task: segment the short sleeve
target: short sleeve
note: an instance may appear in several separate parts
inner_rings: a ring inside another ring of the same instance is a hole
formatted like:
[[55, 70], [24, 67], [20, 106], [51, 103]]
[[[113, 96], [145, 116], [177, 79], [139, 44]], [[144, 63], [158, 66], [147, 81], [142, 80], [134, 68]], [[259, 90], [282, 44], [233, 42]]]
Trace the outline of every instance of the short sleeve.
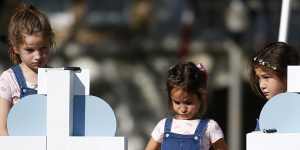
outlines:
[[7, 100], [14, 104], [19, 100], [20, 94], [20, 89], [15, 77], [14, 73], [12, 69], [8, 69], [1, 74], [0, 79], [0, 97], [5, 100]]
[[217, 141], [222, 138], [224, 138], [224, 135], [222, 130], [216, 121], [212, 120], [209, 120], [207, 128], [206, 133], [208, 136], [211, 143], [215, 143]]
[[11, 89], [8, 82], [8, 77], [6, 73], [2, 73], [4, 74], [1, 74], [0, 79], [0, 97], [6, 100], [10, 100], [12, 96], [11, 96], [12, 94]]
[[164, 127], [166, 119], [167, 118], [160, 120], [157, 124], [153, 130], [151, 135], [154, 140], [160, 143], [162, 142], [164, 133]]
[[9, 76], [7, 72], [3, 72], [0, 77], [0, 97], [3, 99], [7, 100], [11, 100], [12, 98], [12, 93], [9, 82]]

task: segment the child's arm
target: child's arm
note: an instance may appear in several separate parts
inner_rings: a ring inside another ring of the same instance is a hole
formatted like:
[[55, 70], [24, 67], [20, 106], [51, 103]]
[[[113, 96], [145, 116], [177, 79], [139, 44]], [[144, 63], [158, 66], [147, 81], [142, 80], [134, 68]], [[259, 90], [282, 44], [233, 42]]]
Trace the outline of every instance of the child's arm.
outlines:
[[9, 111], [11, 107], [11, 103], [8, 101], [2, 98], [0, 98], [0, 136], [6, 136], [8, 135], [7, 124], [7, 118]]
[[216, 150], [228, 150], [228, 148], [225, 142], [224, 138], [222, 138], [216, 141], [216, 142], [212, 144], [213, 149]]
[[148, 143], [145, 149], [146, 150], [159, 150], [160, 148], [160, 146], [161, 144], [153, 139], [154, 138], [151, 138]]

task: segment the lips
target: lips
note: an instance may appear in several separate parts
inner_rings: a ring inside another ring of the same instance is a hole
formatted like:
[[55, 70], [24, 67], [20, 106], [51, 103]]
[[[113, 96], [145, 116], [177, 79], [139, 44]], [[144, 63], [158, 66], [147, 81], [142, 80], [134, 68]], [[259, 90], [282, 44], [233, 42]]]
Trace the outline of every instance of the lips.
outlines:
[[30, 65], [37, 67], [39, 67], [43, 64], [40, 62], [35, 62]]
[[270, 92], [262, 92], [264, 93], [262, 94], [266, 96], [270, 94]]

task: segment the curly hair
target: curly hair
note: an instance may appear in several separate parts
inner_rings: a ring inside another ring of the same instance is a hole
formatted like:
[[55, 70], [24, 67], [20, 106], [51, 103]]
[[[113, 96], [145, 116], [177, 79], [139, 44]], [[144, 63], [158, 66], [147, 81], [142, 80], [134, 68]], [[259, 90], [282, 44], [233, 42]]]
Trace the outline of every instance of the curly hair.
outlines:
[[169, 107], [172, 111], [172, 106], [171, 93], [172, 89], [176, 88], [180, 88], [191, 94], [196, 94], [198, 97], [199, 102], [200, 100], [199, 116], [203, 115], [205, 113], [207, 106], [207, 83], [206, 72], [202, 70], [199, 69], [194, 63], [190, 62], [182, 62], [184, 63], [179, 63], [173, 66], [168, 70], [168, 74], [166, 84], [168, 95], [168, 101]]

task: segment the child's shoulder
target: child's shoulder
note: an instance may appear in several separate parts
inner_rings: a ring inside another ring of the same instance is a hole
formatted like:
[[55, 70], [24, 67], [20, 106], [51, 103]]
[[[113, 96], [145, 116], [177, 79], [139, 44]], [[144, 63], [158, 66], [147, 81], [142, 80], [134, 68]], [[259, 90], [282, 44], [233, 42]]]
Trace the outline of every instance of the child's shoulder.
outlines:
[[9, 68], [5, 70], [1, 73], [0, 77], [1, 79], [5, 79], [10, 78], [14, 76], [14, 73], [12, 69], [10, 68]]
[[217, 123], [218, 122], [212, 119], [208, 119], [208, 126], [219, 126], [219, 124]]
[[3, 71], [0, 76], [0, 96], [4, 99], [11, 101], [12, 99], [12, 97], [20, 95], [19, 94], [19, 88], [13, 72], [12, 69], [8, 69], [4, 71]]
[[208, 119], [207, 127], [207, 131], [210, 132], [217, 132], [215, 131], [220, 132], [220, 135], [222, 133], [222, 129], [221, 128], [217, 122], [218, 121], [216, 121], [212, 119]]
[[216, 120], [215, 122], [215, 120], [210, 118], [207, 118], [202, 120], [207, 120], [208, 122], [208, 124], [218, 124]]
[[166, 120], [169, 118], [167, 116], [166, 118], [162, 118], [157, 124], [165, 124]]
[[208, 126], [209, 125], [213, 125], [218, 124], [217, 121], [213, 120], [215, 119], [209, 118], [202, 118], [199, 120], [203, 120], [207, 121]]
[[8, 69], [3, 71], [0, 76], [0, 84], [4, 85], [2, 86], [15, 85], [17, 81], [16, 80], [13, 70], [10, 68]]
[[162, 127], [165, 126], [165, 124], [168, 118], [169, 119], [174, 119], [171, 117], [167, 117], [160, 119], [161, 120], [157, 123], [157, 127], [158, 126]]

